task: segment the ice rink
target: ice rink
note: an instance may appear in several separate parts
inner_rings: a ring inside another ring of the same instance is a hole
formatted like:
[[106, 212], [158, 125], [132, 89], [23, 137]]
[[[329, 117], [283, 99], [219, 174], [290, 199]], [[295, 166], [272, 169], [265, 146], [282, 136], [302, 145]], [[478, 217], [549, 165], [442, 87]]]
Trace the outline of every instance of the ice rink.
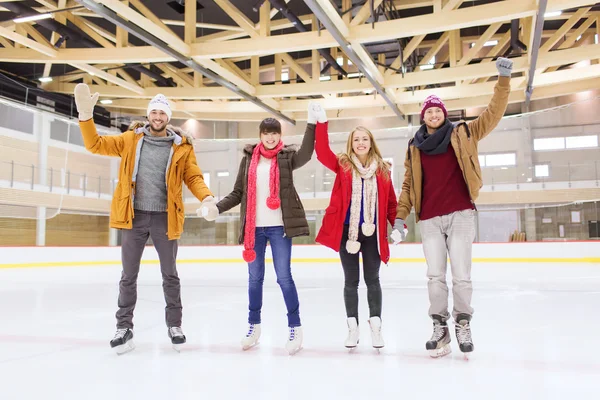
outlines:
[[339, 263], [295, 263], [292, 268], [299, 291], [305, 348], [293, 357], [284, 351], [287, 329], [284, 303], [270, 263], [265, 278], [262, 339], [260, 345], [244, 353], [238, 345], [247, 328], [246, 264], [241, 263], [179, 264], [184, 310], [183, 329], [189, 341], [180, 354], [172, 350], [164, 322], [164, 302], [158, 265], [143, 265], [138, 283], [139, 297], [134, 321], [136, 350], [118, 357], [109, 347], [114, 331], [119, 265], [19, 268], [0, 268], [0, 399], [311, 399], [597, 399], [600, 379], [599, 315], [600, 297], [600, 265], [592, 263], [536, 263], [475, 263], [473, 270], [475, 315], [472, 324], [475, 351], [467, 362], [459, 352], [452, 327], [452, 354], [442, 359], [430, 359], [424, 347], [431, 334], [424, 263], [393, 263], [382, 267], [384, 350], [373, 350], [367, 321], [366, 290], [361, 283], [361, 343], [353, 352], [342, 347], [347, 332], [342, 294], [343, 276]]

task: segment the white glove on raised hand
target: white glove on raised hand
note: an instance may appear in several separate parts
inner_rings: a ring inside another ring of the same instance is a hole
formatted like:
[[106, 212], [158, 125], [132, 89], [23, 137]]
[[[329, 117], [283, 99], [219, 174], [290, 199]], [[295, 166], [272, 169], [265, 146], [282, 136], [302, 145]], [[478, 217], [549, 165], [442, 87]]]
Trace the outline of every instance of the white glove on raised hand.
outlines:
[[308, 108], [308, 114], [307, 123], [311, 124], [315, 124], [318, 122], [323, 123], [327, 122], [327, 118], [325, 110], [322, 107], [319, 102], [310, 102]]
[[403, 219], [397, 218], [394, 225], [392, 233], [391, 232], [390, 236], [393, 241], [395, 245], [405, 240], [408, 232], [408, 229]]
[[219, 211], [216, 205], [216, 201], [213, 196], [207, 196], [202, 202], [200, 208], [197, 209], [197, 215], [204, 218], [208, 221], [215, 221], [219, 214]]
[[509, 59], [501, 57], [499, 57], [496, 62], [496, 66], [500, 77], [501, 76], [510, 77], [512, 72], [513, 66], [513, 61]]
[[79, 114], [79, 121], [85, 121], [89, 120], [93, 118], [93, 113], [94, 107], [98, 101], [99, 93], [94, 93], [94, 95], [91, 95], [89, 87], [87, 84], [80, 83], [75, 86], [74, 94], [76, 106]]

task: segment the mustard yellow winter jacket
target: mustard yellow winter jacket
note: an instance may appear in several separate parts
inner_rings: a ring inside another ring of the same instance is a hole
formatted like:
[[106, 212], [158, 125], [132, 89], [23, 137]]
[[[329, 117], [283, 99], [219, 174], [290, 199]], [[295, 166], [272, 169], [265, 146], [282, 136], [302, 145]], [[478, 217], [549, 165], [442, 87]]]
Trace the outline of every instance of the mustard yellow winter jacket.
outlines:
[[[133, 201], [136, 189], [136, 173], [139, 160], [139, 155], [144, 134], [140, 129], [133, 131], [127, 131], [120, 135], [108, 136], [99, 136], [93, 120], [79, 122], [86, 149], [95, 154], [120, 157], [121, 161], [119, 170], [118, 183], [113, 194], [110, 217], [110, 227], [120, 229], [131, 229], [134, 216]], [[184, 182], [192, 193], [201, 201], [212, 194], [204, 181], [202, 172], [198, 166], [192, 143], [191, 138], [184, 136], [181, 130], [169, 127], [176, 135], [171, 151], [170, 158], [166, 173], [168, 228], [167, 236], [170, 240], [179, 239], [183, 231], [184, 221], [184, 208], [182, 191]]]

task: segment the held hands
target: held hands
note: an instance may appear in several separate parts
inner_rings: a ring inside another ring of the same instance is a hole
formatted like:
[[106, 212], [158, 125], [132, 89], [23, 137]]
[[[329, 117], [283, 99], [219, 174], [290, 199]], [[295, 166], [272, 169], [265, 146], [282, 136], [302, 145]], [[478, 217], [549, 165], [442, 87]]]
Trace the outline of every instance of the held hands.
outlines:
[[394, 225], [392, 233], [391, 232], [390, 236], [393, 241], [395, 245], [405, 240], [408, 232], [408, 229], [403, 219], [397, 218]]
[[308, 114], [307, 123], [311, 124], [315, 124], [318, 122], [323, 123], [327, 122], [327, 117], [325, 111], [322, 107], [318, 102], [310, 102], [308, 108]]
[[510, 77], [512, 72], [513, 66], [513, 61], [509, 59], [501, 57], [499, 57], [496, 62], [496, 67], [500, 76], [503, 76]]
[[94, 107], [98, 101], [99, 93], [94, 93], [92, 96], [88, 85], [80, 83], [75, 86], [74, 94], [76, 106], [79, 113], [79, 121], [85, 121], [89, 120], [93, 118], [93, 113]]
[[213, 196], [208, 196], [201, 202], [201, 206], [197, 210], [197, 215], [204, 218], [208, 221], [213, 221], [219, 216], [219, 211], [216, 205], [216, 201]]

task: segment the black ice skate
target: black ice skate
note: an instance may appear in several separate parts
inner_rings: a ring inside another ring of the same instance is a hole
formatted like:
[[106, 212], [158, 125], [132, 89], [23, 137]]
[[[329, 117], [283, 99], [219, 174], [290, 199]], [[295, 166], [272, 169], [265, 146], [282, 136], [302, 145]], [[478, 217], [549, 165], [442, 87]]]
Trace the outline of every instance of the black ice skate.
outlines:
[[455, 325], [455, 331], [457, 340], [459, 344], [460, 351], [464, 353], [470, 353], [474, 351], [474, 345], [473, 345], [470, 327], [470, 316], [465, 314], [460, 314], [457, 318], [458, 324]]
[[451, 348], [450, 344], [451, 340], [447, 323], [443, 321], [442, 317], [434, 314], [433, 319], [434, 319], [433, 326], [433, 333], [430, 340], [426, 344], [426, 348], [432, 358], [439, 358], [451, 353]]
[[179, 352], [181, 349], [181, 345], [185, 343], [186, 343], [186, 338], [182, 331], [181, 327], [170, 327], [168, 330], [168, 335], [171, 340], [173, 347], [173, 349]]
[[134, 333], [131, 329], [127, 328], [123, 329], [117, 329], [115, 335], [111, 341], [110, 340], [110, 345], [116, 352], [119, 355], [126, 353], [134, 349], [135, 347], [133, 340]]

